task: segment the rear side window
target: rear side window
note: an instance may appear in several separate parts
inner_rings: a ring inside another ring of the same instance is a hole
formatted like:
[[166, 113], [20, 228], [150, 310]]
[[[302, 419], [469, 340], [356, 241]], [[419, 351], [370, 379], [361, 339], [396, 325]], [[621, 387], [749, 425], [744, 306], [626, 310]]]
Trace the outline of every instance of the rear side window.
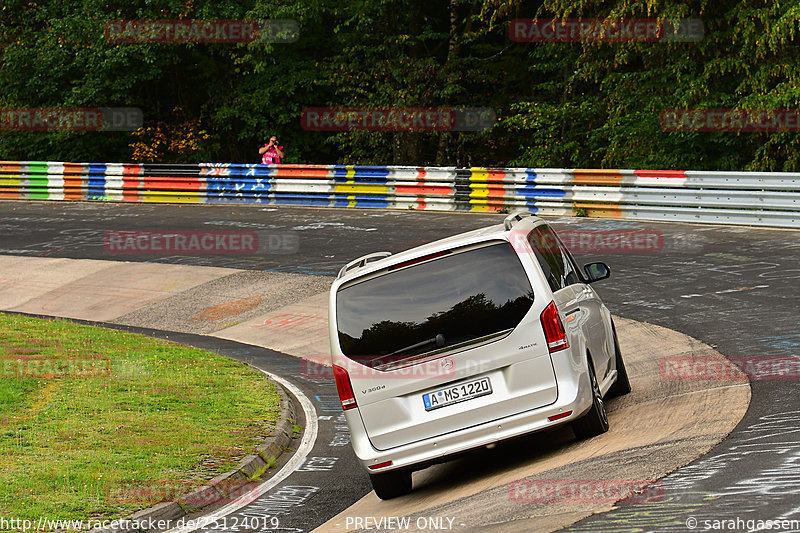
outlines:
[[503, 241], [496, 244], [446, 255], [436, 259], [387, 273], [341, 289], [337, 293], [337, 324], [340, 347], [346, 356], [368, 366], [380, 369], [387, 368], [413, 356], [447, 350], [491, 339], [493, 335], [500, 335], [516, 327], [531, 307], [534, 297], [530, 283], [516, 253], [508, 242]]
[[532, 230], [528, 237], [528, 241], [552, 291], [556, 291], [581, 281], [568, 254], [551, 228], [545, 225], [540, 225]]

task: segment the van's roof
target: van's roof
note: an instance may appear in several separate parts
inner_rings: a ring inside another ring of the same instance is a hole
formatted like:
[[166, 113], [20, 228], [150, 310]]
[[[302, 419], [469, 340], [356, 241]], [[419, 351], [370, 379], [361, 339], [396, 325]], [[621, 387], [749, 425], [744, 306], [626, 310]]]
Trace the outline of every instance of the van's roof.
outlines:
[[534, 216], [527, 216], [522, 219], [512, 219], [511, 215], [506, 218], [506, 222], [458, 234], [422, 245], [391, 255], [387, 252], [380, 254], [369, 254], [347, 264], [339, 273], [337, 280], [343, 283], [353, 278], [385, 268], [389, 266], [450, 249], [489, 240], [508, 240], [507, 236], [513, 224], [521, 220], [528, 220], [535, 225], [540, 219]]

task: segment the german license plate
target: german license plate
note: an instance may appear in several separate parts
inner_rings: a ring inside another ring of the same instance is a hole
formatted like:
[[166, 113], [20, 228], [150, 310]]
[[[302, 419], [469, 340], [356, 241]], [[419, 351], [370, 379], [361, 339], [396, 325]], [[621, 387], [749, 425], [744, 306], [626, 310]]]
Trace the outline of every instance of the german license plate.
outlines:
[[428, 411], [491, 394], [492, 390], [489, 378], [487, 377], [481, 379], [462, 383], [443, 389], [429, 393], [424, 394], [422, 398], [425, 406], [425, 410]]

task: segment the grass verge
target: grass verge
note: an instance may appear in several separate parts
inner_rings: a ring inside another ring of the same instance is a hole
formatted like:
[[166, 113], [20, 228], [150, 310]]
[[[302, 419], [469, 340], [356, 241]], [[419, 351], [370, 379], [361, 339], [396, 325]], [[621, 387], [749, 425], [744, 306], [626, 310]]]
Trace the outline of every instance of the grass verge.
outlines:
[[233, 469], [242, 457], [253, 452], [275, 425], [279, 410], [279, 397], [274, 385], [248, 366], [210, 352], [134, 334], [56, 320], [42, 320], [0, 313], [0, 488], [0, 516], [24, 519], [72, 519], [119, 518], [163, 500], [170, 500], [218, 474]]

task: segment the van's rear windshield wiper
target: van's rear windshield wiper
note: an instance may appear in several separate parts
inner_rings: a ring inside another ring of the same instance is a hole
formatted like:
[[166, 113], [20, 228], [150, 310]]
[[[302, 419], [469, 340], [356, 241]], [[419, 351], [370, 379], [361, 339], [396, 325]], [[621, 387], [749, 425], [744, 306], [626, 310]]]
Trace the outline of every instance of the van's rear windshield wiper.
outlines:
[[437, 334], [436, 336], [430, 339], [425, 340], [415, 344], [402, 348], [391, 353], [388, 355], [396, 355], [405, 352], [414, 350], [420, 348], [429, 344], [435, 343], [437, 347], [442, 347], [445, 343], [445, 337], [441, 334]]

